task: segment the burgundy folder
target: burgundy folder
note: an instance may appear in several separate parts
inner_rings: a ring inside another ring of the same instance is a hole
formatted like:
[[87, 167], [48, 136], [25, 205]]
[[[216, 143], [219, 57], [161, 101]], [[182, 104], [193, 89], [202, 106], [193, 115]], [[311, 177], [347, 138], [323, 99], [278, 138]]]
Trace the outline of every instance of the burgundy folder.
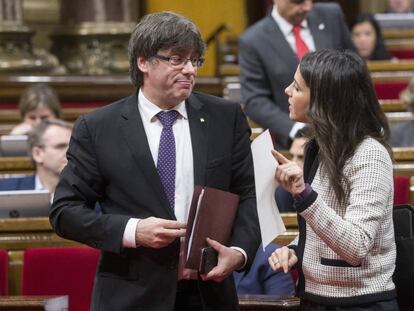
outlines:
[[187, 259], [185, 267], [198, 270], [200, 265], [201, 255], [201, 249], [207, 246], [206, 238], [208, 237], [221, 243], [227, 245], [232, 228], [233, 223], [239, 204], [239, 196], [235, 194], [217, 189], [206, 187], [195, 186], [187, 226], [187, 232], [185, 242], [185, 246]]

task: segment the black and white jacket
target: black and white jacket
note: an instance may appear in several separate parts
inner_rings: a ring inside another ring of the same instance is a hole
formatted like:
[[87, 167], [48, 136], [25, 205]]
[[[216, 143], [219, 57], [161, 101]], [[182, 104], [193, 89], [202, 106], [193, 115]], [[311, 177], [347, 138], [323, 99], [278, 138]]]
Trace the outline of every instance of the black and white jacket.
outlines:
[[349, 180], [349, 187], [346, 191], [346, 204], [340, 204], [337, 199], [326, 175], [321, 170], [318, 159], [318, 148], [314, 140], [307, 151], [304, 170], [305, 181], [312, 185], [313, 191], [306, 199], [295, 204], [298, 213], [299, 229], [299, 237], [292, 242], [291, 247], [295, 249], [299, 259], [297, 265], [299, 272], [298, 296], [317, 303], [329, 305], [352, 305], [392, 299], [396, 297], [395, 288], [392, 278], [395, 266], [396, 252], [392, 215], [393, 201], [393, 170], [392, 161], [385, 147], [373, 138], [366, 138], [357, 149], [354, 155], [345, 165], [344, 174]]

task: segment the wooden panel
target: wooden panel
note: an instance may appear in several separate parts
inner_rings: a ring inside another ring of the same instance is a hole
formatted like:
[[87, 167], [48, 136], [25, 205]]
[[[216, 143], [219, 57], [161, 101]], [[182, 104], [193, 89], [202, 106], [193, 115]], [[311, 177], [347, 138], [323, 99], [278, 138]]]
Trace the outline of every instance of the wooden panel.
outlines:
[[[0, 298], [0, 309], [4, 311], [26, 311], [45, 310], [45, 305], [47, 305], [56, 299], [63, 300], [67, 303], [68, 299], [67, 296], [4, 296]], [[52, 310], [57, 310], [56, 308]]]
[[392, 61], [384, 60], [382, 61], [371, 61], [367, 62], [367, 65], [370, 72], [383, 71], [413, 71], [414, 69], [414, 60], [406, 60]]
[[274, 311], [291, 310], [300, 310], [300, 302], [299, 298], [295, 297], [284, 297], [268, 295], [240, 295], [239, 300], [240, 310], [242, 311], [246, 310], [251, 311], [261, 311], [270, 310]]
[[403, 102], [399, 99], [381, 99], [383, 100], [379, 100], [379, 102], [383, 111], [386, 112], [401, 112], [406, 111], [406, 108], [404, 102]]

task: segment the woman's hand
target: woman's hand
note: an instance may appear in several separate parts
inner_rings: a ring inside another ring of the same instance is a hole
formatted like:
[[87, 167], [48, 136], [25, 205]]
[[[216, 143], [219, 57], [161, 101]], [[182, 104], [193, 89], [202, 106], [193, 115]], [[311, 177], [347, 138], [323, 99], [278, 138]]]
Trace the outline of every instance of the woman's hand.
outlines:
[[277, 168], [275, 177], [277, 181], [285, 190], [289, 192], [293, 195], [299, 194], [305, 190], [305, 184], [303, 176], [303, 170], [299, 165], [294, 162], [289, 160], [276, 150], [272, 150], [273, 155], [279, 164]]
[[297, 263], [298, 259], [294, 250], [289, 248], [285, 246], [284, 245], [283, 247], [276, 249], [271, 255], [268, 259], [268, 261], [271, 267], [274, 271], [281, 269], [283, 269], [284, 273], [286, 273]]

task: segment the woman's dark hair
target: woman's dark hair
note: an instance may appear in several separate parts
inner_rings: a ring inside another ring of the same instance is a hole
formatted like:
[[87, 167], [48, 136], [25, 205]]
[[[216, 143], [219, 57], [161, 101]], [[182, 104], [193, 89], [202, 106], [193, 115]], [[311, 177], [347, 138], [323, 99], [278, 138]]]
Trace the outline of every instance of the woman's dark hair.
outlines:
[[359, 144], [367, 137], [371, 137], [377, 140], [386, 147], [392, 157], [392, 152], [387, 142], [389, 131], [388, 123], [377, 99], [365, 61], [354, 52], [323, 49], [305, 55], [300, 64], [300, 72], [306, 84], [310, 90], [310, 101], [307, 119], [309, 124], [314, 130], [313, 135], [319, 147], [319, 153], [321, 166], [326, 174], [338, 200], [343, 203], [346, 199], [344, 186], [348, 188], [349, 182], [344, 175], [343, 171], [345, 164], [354, 154]]
[[369, 58], [369, 60], [387, 60], [391, 59], [391, 56], [387, 50], [385, 46], [383, 37], [381, 29], [378, 23], [373, 15], [368, 13], [362, 13], [357, 16], [352, 24], [351, 30], [357, 25], [366, 22], [370, 23], [374, 29], [376, 36], [376, 41], [374, 49], [372, 53]]

